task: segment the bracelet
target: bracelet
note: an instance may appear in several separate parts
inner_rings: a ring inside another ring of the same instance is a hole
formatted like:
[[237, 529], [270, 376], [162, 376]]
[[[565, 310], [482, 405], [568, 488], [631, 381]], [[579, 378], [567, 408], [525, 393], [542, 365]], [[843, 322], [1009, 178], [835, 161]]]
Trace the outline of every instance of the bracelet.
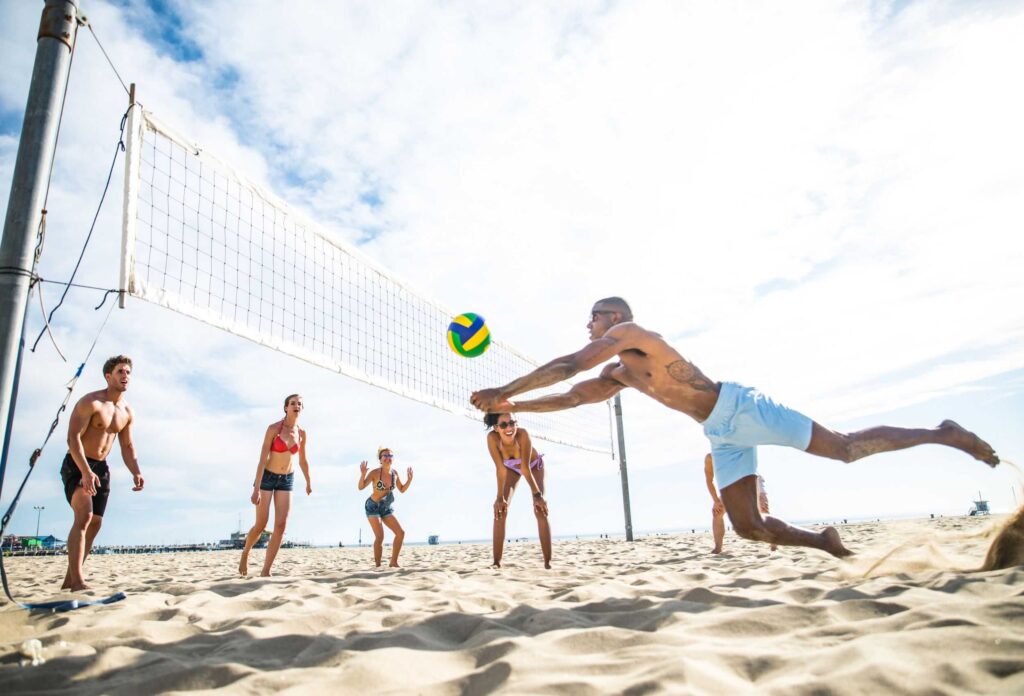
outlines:
[[534, 498], [539, 498], [543, 497], [543, 493], [539, 491], [532, 494]]

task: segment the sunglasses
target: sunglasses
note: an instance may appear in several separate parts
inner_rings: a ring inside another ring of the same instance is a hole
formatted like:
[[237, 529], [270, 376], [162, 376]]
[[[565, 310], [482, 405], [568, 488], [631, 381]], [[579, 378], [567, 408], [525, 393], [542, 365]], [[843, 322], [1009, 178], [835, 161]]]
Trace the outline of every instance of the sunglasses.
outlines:
[[499, 421], [497, 424], [498, 427], [502, 429], [508, 428], [517, 425], [517, 421], [513, 420], [508, 421]]
[[391, 459], [393, 458], [393, 454], [381, 454], [380, 457], [382, 459], [386, 458]]

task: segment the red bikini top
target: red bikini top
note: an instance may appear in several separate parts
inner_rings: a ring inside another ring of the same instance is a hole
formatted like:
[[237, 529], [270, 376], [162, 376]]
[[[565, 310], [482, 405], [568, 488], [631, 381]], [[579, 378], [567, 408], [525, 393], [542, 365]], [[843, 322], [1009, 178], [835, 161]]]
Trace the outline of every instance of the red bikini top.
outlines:
[[298, 440], [292, 447], [288, 447], [287, 445], [281, 437], [281, 433], [283, 428], [283, 422], [282, 420], [277, 434], [273, 440], [271, 446], [271, 451], [279, 453], [288, 452], [295, 454], [299, 449], [299, 445]]

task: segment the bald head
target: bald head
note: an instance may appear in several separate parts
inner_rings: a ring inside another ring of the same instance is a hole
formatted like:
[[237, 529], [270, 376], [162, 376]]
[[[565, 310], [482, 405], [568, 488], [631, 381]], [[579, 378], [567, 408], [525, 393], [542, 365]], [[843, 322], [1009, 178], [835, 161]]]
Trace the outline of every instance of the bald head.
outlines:
[[597, 301], [593, 307], [620, 313], [623, 321], [633, 321], [633, 317], [631, 309], [628, 303], [622, 297], [609, 297]]

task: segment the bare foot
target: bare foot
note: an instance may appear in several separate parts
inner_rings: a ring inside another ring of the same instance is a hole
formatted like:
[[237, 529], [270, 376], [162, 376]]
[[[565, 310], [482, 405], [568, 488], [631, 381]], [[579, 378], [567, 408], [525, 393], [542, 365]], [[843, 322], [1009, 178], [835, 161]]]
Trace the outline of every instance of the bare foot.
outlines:
[[264, 569], [261, 573], [261, 577], [271, 577], [271, 573], [269, 569]]
[[243, 554], [243, 556], [241, 557], [238, 569], [239, 574], [243, 577], [245, 577], [248, 575], [247, 560], [247, 555]]
[[389, 565], [389, 567], [394, 568], [398, 568], [400, 567], [396, 561], [392, 561]]
[[775, 544], [771, 544], [770, 547], [770, 551], [773, 552], [777, 550], [778, 546]]
[[716, 547], [712, 549], [711, 553], [714, 554], [718, 554], [722, 553], [722, 548], [720, 547]]
[[497, 561], [497, 560], [492, 563], [490, 567], [493, 569], [500, 569], [501, 567], [500, 561]]
[[546, 570], [547, 569], [551, 569], [551, 565], [550, 562], [545, 562], [544, 566]]
[[91, 589], [84, 581], [79, 581], [77, 582], [73, 582], [66, 586], [61, 589], [67, 589], [75, 592], [84, 590]]
[[991, 446], [986, 442], [982, 440], [974, 433], [967, 430], [954, 421], [945, 419], [939, 426], [940, 430], [947, 431], [950, 439], [948, 444], [993, 467], [999, 464], [1000, 460]]
[[844, 547], [841, 541], [838, 531], [833, 527], [828, 527], [821, 532], [825, 543], [823, 550], [840, 559], [854, 554]]

